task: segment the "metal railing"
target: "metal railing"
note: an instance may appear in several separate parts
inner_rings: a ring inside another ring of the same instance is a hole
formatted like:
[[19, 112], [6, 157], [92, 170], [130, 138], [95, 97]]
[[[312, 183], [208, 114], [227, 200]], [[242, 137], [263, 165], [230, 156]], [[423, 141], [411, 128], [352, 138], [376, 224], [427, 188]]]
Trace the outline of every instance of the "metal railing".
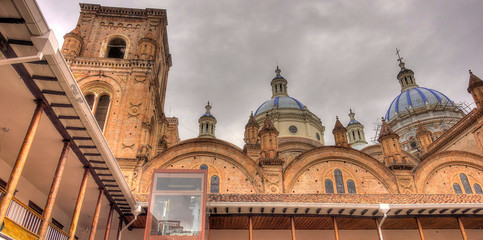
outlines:
[[[18, 225], [22, 228], [37, 236], [37, 233], [40, 227], [41, 222], [43, 221], [43, 217], [29, 207], [24, 204], [14, 197], [11, 202], [8, 209], [5, 217]], [[51, 223], [49, 224], [46, 235], [46, 240], [68, 240], [68, 234], [61, 230]], [[5, 193], [4, 189], [0, 188], [0, 200], [2, 199]]]

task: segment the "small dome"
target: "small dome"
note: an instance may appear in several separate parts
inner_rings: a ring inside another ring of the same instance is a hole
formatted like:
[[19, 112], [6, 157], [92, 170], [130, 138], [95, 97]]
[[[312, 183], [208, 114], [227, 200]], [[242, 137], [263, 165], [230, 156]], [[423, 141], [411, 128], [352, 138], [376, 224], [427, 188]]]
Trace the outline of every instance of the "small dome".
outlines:
[[301, 102], [294, 98], [286, 96], [282, 97], [276, 97], [263, 103], [256, 111], [255, 116], [260, 114], [271, 110], [276, 106], [277, 109], [302, 109], [305, 107], [304, 106]]
[[354, 124], [361, 124], [359, 121], [355, 120], [351, 120], [348, 124], [347, 126]]
[[441, 104], [455, 107], [454, 106], [454, 103], [447, 97], [442, 93], [435, 90], [422, 87], [414, 87], [416, 88], [411, 88], [404, 91], [395, 98], [392, 102], [386, 114], [385, 119], [389, 121], [392, 119], [398, 114], [408, 110], [409, 109], [416, 109], [424, 107], [427, 105]]

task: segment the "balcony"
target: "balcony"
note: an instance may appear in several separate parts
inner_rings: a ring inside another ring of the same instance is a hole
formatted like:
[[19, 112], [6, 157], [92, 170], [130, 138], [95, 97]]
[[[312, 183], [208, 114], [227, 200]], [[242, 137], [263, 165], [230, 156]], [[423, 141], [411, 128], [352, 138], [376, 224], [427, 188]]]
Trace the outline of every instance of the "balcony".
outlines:
[[[43, 220], [43, 217], [32, 209], [14, 197], [7, 211], [5, 225], [2, 231], [6, 235], [15, 239], [23, 239], [27, 240], [34, 239], [39, 239], [39, 236], [37, 235], [40, 225]], [[49, 224], [46, 236], [46, 240], [66, 240], [69, 238], [68, 234], [64, 232], [51, 223]], [[0, 188], [0, 199], [2, 199], [5, 193], [4, 189]]]

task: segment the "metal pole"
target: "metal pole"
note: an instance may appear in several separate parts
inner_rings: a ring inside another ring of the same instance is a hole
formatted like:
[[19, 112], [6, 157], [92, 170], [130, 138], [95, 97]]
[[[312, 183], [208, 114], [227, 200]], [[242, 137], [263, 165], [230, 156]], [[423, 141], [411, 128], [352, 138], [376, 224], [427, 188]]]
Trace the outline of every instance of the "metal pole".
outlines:
[[91, 227], [89, 238], [89, 240], [94, 240], [97, 228], [101, 207], [103, 194], [104, 193], [104, 189], [100, 188], [102, 189], [99, 189], [99, 193], [96, 206], [94, 215]]
[[337, 218], [333, 217], [334, 231], [335, 236], [335, 240], [340, 240], [338, 228], [336, 219]]
[[249, 216], [249, 240], [253, 240], [253, 227], [252, 216]]
[[417, 223], [418, 229], [421, 239], [421, 240], [425, 240], [425, 238], [422, 227], [419, 217], [416, 217], [416, 221]]
[[465, 229], [460, 217], [457, 217], [457, 219], [460, 229], [463, 239], [466, 240], [468, 239], [466, 234]]
[[292, 215], [291, 220], [291, 226], [292, 240], [296, 240], [295, 229], [294, 218]]
[[80, 212], [82, 207], [83, 200], [84, 198], [87, 185], [87, 182], [90, 170], [89, 168], [85, 168], [84, 174], [82, 180], [79, 191], [72, 220], [69, 232], [69, 240], [75, 240], [75, 235], [78, 222], [80, 216]]
[[12, 199], [25, 164], [28, 155], [34, 138], [40, 122], [41, 117], [45, 104], [40, 100], [36, 100], [37, 105], [32, 118], [30, 124], [13, 168], [6, 189], [6, 193], [3, 197], [0, 203], [0, 225], [2, 224], [6, 215], [9, 206]]
[[38, 236], [40, 240], [44, 240], [47, 232], [49, 222], [58, 191], [59, 188], [68, 154], [69, 154], [70, 140], [63, 140], [64, 144], [58, 163], [52, 182], [49, 194], [45, 208], [43, 216], [43, 220], [39, 228]]
[[111, 204], [110, 206], [110, 210], [108, 216], [107, 222], [106, 225], [106, 229], [104, 237], [104, 240], [108, 240], [110, 232], [111, 224], [113, 216], [114, 210], [114, 204]]

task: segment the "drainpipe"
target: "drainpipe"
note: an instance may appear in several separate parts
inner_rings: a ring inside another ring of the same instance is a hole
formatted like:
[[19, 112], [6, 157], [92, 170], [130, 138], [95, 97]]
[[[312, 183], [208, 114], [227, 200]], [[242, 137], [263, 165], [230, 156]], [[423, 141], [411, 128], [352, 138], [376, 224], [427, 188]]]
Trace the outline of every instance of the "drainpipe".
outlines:
[[383, 224], [385, 220], [390, 209], [389, 204], [380, 204], [379, 209], [383, 214], [384, 215], [382, 219], [379, 223], [377, 227], [378, 227], [379, 239], [382, 240], [383, 240], [382, 232], [381, 227]]
[[137, 220], [138, 215], [140, 215], [142, 211], [142, 209], [140, 205], [138, 204], [135, 210], [133, 211], [134, 219], [130, 222], [123, 228], [121, 230], [119, 233], [118, 239], [116, 240], [121, 240], [122, 235], [123, 231], [124, 231]]

